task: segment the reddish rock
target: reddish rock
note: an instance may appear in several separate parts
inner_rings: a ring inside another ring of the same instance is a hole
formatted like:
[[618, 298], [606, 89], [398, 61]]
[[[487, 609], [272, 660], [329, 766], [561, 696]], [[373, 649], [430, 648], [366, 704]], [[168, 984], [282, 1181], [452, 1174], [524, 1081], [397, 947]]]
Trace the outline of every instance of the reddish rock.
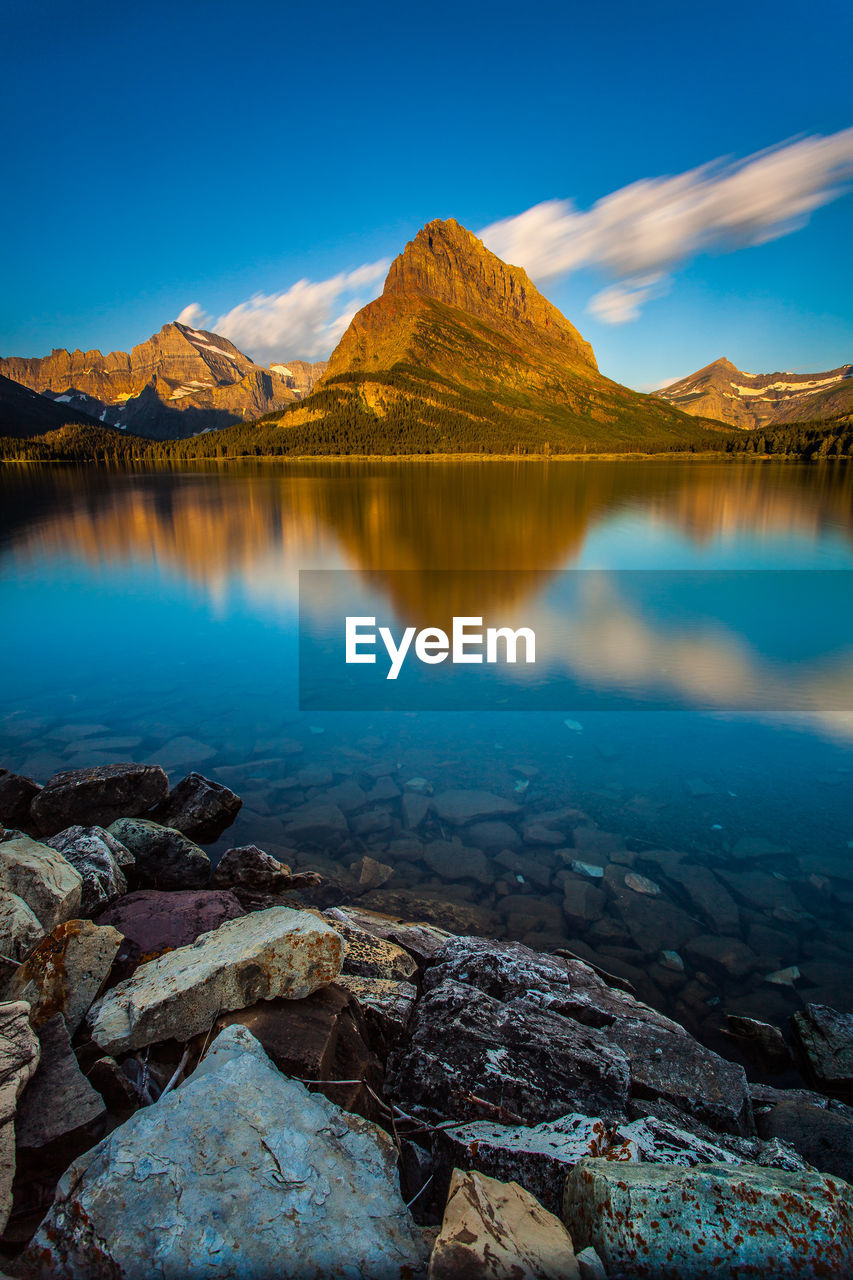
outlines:
[[124, 936], [113, 975], [123, 980], [141, 963], [192, 942], [201, 934], [215, 929], [227, 921], [246, 914], [234, 894], [224, 890], [196, 890], [172, 892], [156, 890], [140, 890], [127, 895], [104, 912], [98, 919], [99, 925], [111, 924]]

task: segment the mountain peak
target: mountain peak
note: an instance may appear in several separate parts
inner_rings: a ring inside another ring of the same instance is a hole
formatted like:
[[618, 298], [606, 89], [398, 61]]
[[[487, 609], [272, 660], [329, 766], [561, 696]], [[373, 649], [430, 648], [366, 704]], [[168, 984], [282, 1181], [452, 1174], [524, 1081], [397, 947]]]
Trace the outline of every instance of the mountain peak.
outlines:
[[571, 348], [575, 359], [585, 365], [597, 368], [592, 348], [560, 311], [541, 295], [523, 268], [508, 265], [491, 253], [479, 238], [453, 219], [431, 221], [424, 226], [393, 262], [385, 282], [383, 296], [390, 298], [420, 296], [454, 307], [492, 326], [533, 327]]

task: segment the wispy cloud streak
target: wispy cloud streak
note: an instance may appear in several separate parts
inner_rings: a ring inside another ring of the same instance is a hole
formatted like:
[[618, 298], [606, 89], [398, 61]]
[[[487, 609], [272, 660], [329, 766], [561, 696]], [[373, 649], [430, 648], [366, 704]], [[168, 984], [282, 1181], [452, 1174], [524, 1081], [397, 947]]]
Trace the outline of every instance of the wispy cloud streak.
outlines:
[[776, 239], [804, 225], [813, 211], [840, 195], [853, 172], [853, 128], [827, 136], [806, 137], [735, 161], [718, 160], [679, 175], [644, 179], [605, 196], [588, 210], [580, 212], [570, 200], [550, 200], [484, 228], [479, 234], [489, 248], [504, 260], [524, 267], [536, 281], [547, 281], [587, 267], [600, 268], [616, 282], [591, 299], [589, 311], [609, 324], [635, 319], [646, 299], [666, 289], [665, 277], [672, 269], [702, 253], [730, 251]]

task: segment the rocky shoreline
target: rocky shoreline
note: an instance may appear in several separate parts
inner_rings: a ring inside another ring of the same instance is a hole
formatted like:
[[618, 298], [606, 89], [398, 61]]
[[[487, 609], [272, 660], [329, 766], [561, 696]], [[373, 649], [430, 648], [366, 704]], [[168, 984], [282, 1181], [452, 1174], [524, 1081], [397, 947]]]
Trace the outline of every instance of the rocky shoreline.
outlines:
[[[236, 819], [242, 801], [229, 787], [192, 772], [174, 787], [156, 765], [118, 764], [58, 773], [44, 785], [0, 770], [0, 1212], [2, 1263], [9, 1276], [94, 1278], [285, 1276], [642, 1278], [845, 1276], [853, 1269], [853, 1015], [808, 1003], [784, 1029], [743, 1016], [728, 1019], [733, 1056], [723, 1056], [639, 998], [630, 980], [565, 947], [545, 949], [381, 914], [316, 870], [292, 871], [280, 848], [232, 847], [214, 865], [206, 851]], [[483, 815], [483, 794], [461, 791], [432, 803], [450, 825], [502, 820], [508, 810]], [[317, 813], [290, 813], [295, 863], [324, 844]], [[364, 891], [388, 869], [365, 854], [349, 870], [349, 880]], [[429, 855], [458, 868], [473, 850], [449, 840]], [[424, 820], [426, 797], [407, 792], [410, 823]], [[572, 871], [572, 892], [596, 892], [591, 877]], [[618, 891], [655, 897], [640, 883]]]

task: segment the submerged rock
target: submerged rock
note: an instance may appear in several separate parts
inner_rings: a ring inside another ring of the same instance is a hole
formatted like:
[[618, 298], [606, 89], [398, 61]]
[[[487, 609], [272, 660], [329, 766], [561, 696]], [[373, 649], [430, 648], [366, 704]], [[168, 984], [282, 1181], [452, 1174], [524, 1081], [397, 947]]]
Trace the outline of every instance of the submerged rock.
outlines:
[[435, 796], [432, 801], [432, 807], [441, 819], [460, 826], [470, 823], [507, 815], [517, 814], [521, 811], [519, 805], [489, 792], [473, 790], [452, 789]]
[[115, 764], [61, 772], [52, 776], [42, 790], [32, 800], [31, 813], [39, 831], [45, 834], [51, 834], [73, 825], [90, 826], [94, 825], [107, 826], [117, 818], [138, 816], [164, 798], [168, 790], [168, 778], [160, 766], [140, 764]]
[[379, 1129], [280, 1075], [248, 1030], [235, 1026], [222, 1033], [190, 1080], [153, 1106], [143, 1109], [69, 1169], [59, 1185], [56, 1202], [17, 1267], [24, 1280], [100, 1280], [136, 1280], [154, 1274], [149, 1260], [155, 1246], [157, 1275], [172, 1280], [203, 1274], [222, 1280], [243, 1280], [247, 1277], [316, 1275], [341, 1280], [360, 1274], [375, 1280], [414, 1280], [424, 1274], [427, 1252], [398, 1192], [393, 1144]]
[[162, 889], [182, 889], [201, 888], [207, 885], [210, 875], [210, 862], [206, 853], [196, 844], [178, 830], [163, 826], [148, 819], [134, 818], [123, 818], [111, 823], [109, 833], [122, 843], [134, 857], [136, 876], [140, 882]]
[[181, 832], [192, 840], [202, 843], [212, 843], [233, 823], [242, 805], [242, 800], [226, 786], [211, 780], [196, 772], [192, 772], [179, 782], [150, 814], [152, 820]]
[[30, 1017], [34, 1027], [40, 1027], [59, 1012], [63, 1015], [70, 1035], [74, 1034], [106, 981], [122, 940], [121, 934], [113, 927], [96, 925], [85, 919], [76, 919], [57, 926], [38, 946], [10, 979], [6, 989], [7, 998], [27, 1001], [31, 1007]]
[[98, 826], [86, 827], [75, 825], [45, 839], [44, 843], [61, 853], [79, 873], [83, 881], [82, 888], [81, 910], [85, 914], [90, 915], [109, 905], [127, 892], [127, 882], [122, 868], [134, 866], [134, 857], [122, 843], [108, 831]]
[[79, 913], [82, 895], [82, 878], [76, 869], [57, 851], [26, 836], [0, 842], [0, 887], [16, 895], [24, 901], [39, 921], [45, 932]]
[[29, 1007], [25, 1002], [0, 1003], [0, 1231], [5, 1229], [11, 1208], [11, 1194], [15, 1171], [15, 1116], [18, 1099], [37, 1069], [40, 1052], [39, 1043], [28, 1021]]
[[275, 907], [225, 922], [213, 932], [202, 934], [196, 941], [140, 966], [131, 977], [110, 990], [90, 1012], [89, 1022], [92, 1038], [109, 1055], [168, 1039], [184, 1041], [209, 1029], [220, 1012], [245, 1008], [259, 1001], [282, 997], [298, 999], [333, 981], [341, 968], [344, 946], [341, 936], [317, 916], [283, 907]]
[[441, 1229], [433, 1249], [427, 1280], [579, 1280], [581, 1274], [575, 1257], [571, 1238], [563, 1224], [515, 1182], [501, 1182], [478, 1173], [454, 1170]]
[[849, 1275], [853, 1266], [853, 1192], [849, 1186], [816, 1173], [769, 1171], [751, 1166], [731, 1167], [705, 1163], [689, 1170], [646, 1164], [612, 1164], [604, 1159], [582, 1160], [566, 1179], [562, 1217], [577, 1247], [594, 1246], [609, 1274], [624, 1280], [731, 1280], [748, 1275], [798, 1280]]

